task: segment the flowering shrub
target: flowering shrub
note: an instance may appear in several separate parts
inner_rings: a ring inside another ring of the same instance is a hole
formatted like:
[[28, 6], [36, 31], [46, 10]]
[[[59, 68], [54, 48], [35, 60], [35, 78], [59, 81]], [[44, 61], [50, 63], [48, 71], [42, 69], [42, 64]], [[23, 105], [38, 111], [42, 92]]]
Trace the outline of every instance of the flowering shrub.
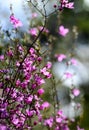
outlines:
[[[17, 49], [18, 57], [14, 62], [15, 56], [15, 51], [13, 47], [12, 50], [7, 51], [7, 55], [8, 54], [1, 62], [1, 64], [7, 62], [7, 69], [3, 68], [3, 71], [1, 68], [1, 77], [3, 77], [2, 81], [0, 83], [1, 87], [0, 88], [3, 89], [2, 97], [0, 99], [0, 109], [1, 115], [0, 113], [0, 118], [4, 120], [7, 119], [4, 123], [11, 122], [12, 125], [9, 127], [12, 128], [14, 127], [16, 130], [17, 128], [24, 129], [28, 128], [28, 123], [26, 122], [33, 122], [30, 120], [33, 120], [34, 116], [37, 116], [38, 120], [39, 121], [42, 116], [41, 113], [42, 110], [49, 107], [49, 103], [47, 102], [48, 101], [44, 102], [41, 97], [43, 94], [45, 90], [40, 86], [45, 83], [45, 79], [50, 78], [51, 78], [52, 74], [50, 73], [51, 63], [49, 62], [44, 66], [40, 66], [40, 65], [42, 62], [42, 57], [39, 56], [37, 52], [34, 48], [30, 48], [28, 54], [22, 63], [20, 63], [20, 58], [23, 58], [25, 54], [24, 49], [21, 45], [17, 45]], [[31, 128], [35, 121], [30, 125], [31, 124], [29, 124]], [[37, 118], [36, 121], [37, 123]], [[13, 69], [14, 67], [14, 71]]]
[[[43, 6], [42, 5], [43, 13], [38, 7], [38, 1], [34, 1], [37, 2], [35, 3], [31, 0], [28, 2], [42, 15], [44, 20], [44, 24], [43, 26], [41, 25], [33, 26], [29, 29], [28, 34], [30, 38], [31, 43], [27, 47], [22, 44], [21, 45], [21, 40], [20, 40], [16, 37], [12, 39], [9, 34], [10, 41], [15, 44], [10, 44], [8, 48], [5, 52], [5, 54], [0, 55], [0, 92], [1, 90], [0, 99], [0, 130], [30, 130], [34, 129], [36, 125], [41, 125], [48, 129], [57, 130], [67, 130], [71, 129], [69, 123], [73, 123], [73, 121], [68, 119], [59, 108], [59, 104], [58, 104], [56, 88], [53, 74], [52, 73], [52, 62], [48, 61], [45, 60], [45, 58], [41, 52], [40, 39], [41, 34], [48, 34], [49, 30], [46, 28], [47, 18], [48, 17], [53, 13], [62, 11], [65, 8], [73, 9], [74, 7], [74, 2], [70, 2], [67, 0], [60, 0], [58, 1], [58, 5], [54, 4], [53, 6], [54, 8], [54, 12], [53, 12], [48, 15], [46, 13], [46, 9], [47, 1], [45, 0], [41, 1]], [[52, 84], [54, 85], [52, 89], [53, 91], [52, 95], [53, 103], [46, 101], [43, 95], [45, 95], [45, 89], [46, 81], [48, 80], [52, 80]], [[17, 18], [15, 17], [14, 13], [10, 15], [10, 21], [13, 26], [14, 30], [18, 33], [20, 28], [23, 26], [22, 22]], [[69, 31], [69, 29], [64, 27], [62, 24], [59, 28], [59, 34], [63, 36], [67, 36], [66, 35]], [[66, 55], [62, 54], [56, 54], [55, 56], [59, 62], [61, 62], [66, 59]], [[72, 88], [71, 92], [75, 97], [79, 96], [80, 92], [80, 90], [75, 88]], [[76, 59], [72, 58], [68, 63], [68, 64], [77, 65]], [[73, 75], [69, 72], [65, 72], [65, 77], [70, 79]], [[32, 13], [32, 19], [37, 18], [37, 14], [36, 13]], [[82, 130], [79, 126], [75, 126], [77, 130]], [[47, 116], [46, 112], [50, 110], [51, 111], [50, 109], [52, 109], [52, 113], [50, 111]]]

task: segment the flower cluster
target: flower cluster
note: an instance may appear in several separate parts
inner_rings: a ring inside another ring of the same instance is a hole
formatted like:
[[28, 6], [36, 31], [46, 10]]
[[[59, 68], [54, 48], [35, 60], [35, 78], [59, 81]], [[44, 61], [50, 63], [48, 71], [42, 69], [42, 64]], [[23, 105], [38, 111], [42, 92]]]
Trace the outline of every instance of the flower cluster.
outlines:
[[62, 8], [66, 7], [65, 8], [73, 9], [74, 7], [74, 2], [70, 2], [67, 0], [60, 0], [61, 5], [61, 9]]
[[[11, 130], [12, 130], [13, 126], [16, 129], [29, 129], [29, 127], [32, 128], [42, 120], [41, 117], [42, 119], [41, 111], [50, 107], [50, 105], [47, 101], [43, 101], [41, 97], [44, 93], [45, 91], [43, 87], [41, 86], [45, 83], [45, 79], [50, 78], [52, 76], [50, 72], [51, 64], [49, 61], [45, 66], [40, 66], [40, 65], [42, 62], [42, 57], [39, 56], [37, 52], [34, 48], [30, 48], [29, 51], [29, 53], [22, 64], [20, 60], [25, 54], [24, 50], [20, 45], [16, 47], [19, 49], [17, 51], [18, 55], [17, 62], [13, 62], [13, 63], [11, 66], [13, 65], [15, 70], [14, 72], [15, 73], [11, 75], [12, 71], [12, 67], [11, 69], [9, 65], [7, 69], [8, 70], [6, 73], [2, 71], [1, 76], [5, 77], [0, 81], [0, 87], [2, 90], [2, 95], [0, 99], [0, 117], [1, 121], [0, 123], [0, 127], [7, 127]], [[11, 51], [10, 50], [6, 53], [8, 54], [7, 60], [9, 60], [8, 58], [12, 57], [13, 58], [11, 59], [16, 58], [13, 50], [11, 54], [13, 54], [14, 55], [9, 55]], [[4, 58], [1, 62], [5, 62]], [[3, 124], [7, 124], [7, 126], [3, 126]], [[35, 117], [36, 118], [38, 119], [35, 120]], [[9, 124], [10, 121], [10, 126]], [[1, 58], [2, 59], [2, 55]], [[15, 72], [16, 70], [16, 74]]]
[[61, 130], [59, 129], [65, 130], [69, 130], [68, 121], [68, 119], [66, 118], [61, 110], [59, 110], [56, 114], [55, 116], [51, 116], [50, 118], [46, 119], [45, 118], [44, 125], [45, 125], [49, 127], [49, 128], [53, 128], [55, 130]]
[[[61, 62], [65, 61], [67, 69], [66, 70], [63, 75], [63, 77], [67, 80], [68, 79], [72, 79], [72, 83], [70, 84], [72, 84], [72, 88], [71, 93], [74, 97], [76, 97], [80, 95], [80, 90], [79, 89], [74, 87], [75, 85], [73, 83], [73, 79], [71, 78], [73, 78], [75, 74], [72, 72], [71, 73], [69, 69], [68, 71], [68, 68], [73, 66], [77, 67], [78, 64], [77, 59], [73, 58], [69, 58], [64, 54], [55, 54], [55, 58], [57, 58], [57, 60], [59, 63], [63, 63]], [[73, 85], [74, 85], [74, 86], [73, 87]]]
[[54, 7], [54, 8], [58, 8], [59, 10], [60, 11], [64, 9], [64, 8], [73, 9], [74, 9], [74, 2], [70, 2], [67, 0], [59, 0], [59, 5], [55, 4]]
[[14, 28], [17, 28], [22, 26], [22, 22], [18, 19], [14, 17], [16, 16], [12, 15], [10, 17], [10, 22], [13, 24]]

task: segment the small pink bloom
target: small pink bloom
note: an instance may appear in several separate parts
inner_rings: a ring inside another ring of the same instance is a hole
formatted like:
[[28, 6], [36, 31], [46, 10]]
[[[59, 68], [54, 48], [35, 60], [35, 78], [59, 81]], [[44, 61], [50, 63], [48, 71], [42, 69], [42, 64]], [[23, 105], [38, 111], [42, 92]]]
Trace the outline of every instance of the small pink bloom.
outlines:
[[33, 95], [30, 95], [28, 98], [27, 96], [26, 103], [30, 103], [29, 104], [31, 103], [33, 99]]
[[63, 111], [62, 110], [58, 110], [57, 114], [60, 116], [64, 115], [63, 114]]
[[65, 3], [65, 7], [70, 9], [74, 9], [74, 2], [70, 2], [66, 4]]
[[16, 86], [19, 86], [21, 83], [22, 82], [18, 79], [16, 82]]
[[16, 64], [17, 67], [21, 66], [20, 65], [19, 61], [17, 61]]
[[42, 111], [43, 110], [50, 107], [50, 105], [46, 100], [41, 106]]
[[70, 64], [71, 62], [71, 64], [76, 66], [77, 64], [77, 60], [73, 58], [69, 61]]
[[51, 62], [47, 62], [46, 66], [48, 70], [49, 69], [52, 67], [52, 63]]
[[68, 72], [65, 73], [66, 78], [72, 78], [73, 76], [74, 75]]
[[13, 16], [15, 15], [11, 15], [10, 18], [10, 22], [15, 26], [13, 27], [17, 28], [22, 26], [22, 22], [18, 19]]
[[18, 50], [21, 52], [23, 52], [23, 50], [22, 46], [18, 45]]
[[63, 119], [67, 118], [65, 117], [62, 110], [58, 110], [57, 115], [59, 116]]
[[51, 116], [50, 118], [45, 120], [44, 123], [45, 126], [49, 126], [51, 128], [53, 125], [53, 118]]
[[73, 95], [77, 97], [78, 95], [79, 97], [80, 91], [80, 90], [76, 88], [75, 87], [72, 91]]
[[33, 36], [37, 36], [38, 32], [37, 28], [33, 27], [35, 28], [31, 28], [29, 31], [29, 33]]
[[[49, 30], [46, 28], [44, 28], [43, 32], [48, 33], [49, 33]], [[43, 26], [39, 26], [38, 29], [41, 31], [43, 28]]]
[[68, 28], [64, 28], [64, 26], [62, 24], [59, 28], [59, 34], [65, 37], [69, 31], [69, 29]]
[[37, 95], [42, 95], [44, 93], [44, 89], [43, 88], [39, 88], [41, 89], [38, 89], [37, 93], [39, 94]]
[[57, 61], [62, 62], [65, 58], [66, 60], [66, 55], [62, 54], [58, 54], [60, 55], [55, 55], [55, 57], [59, 60]]
[[29, 117], [32, 117], [34, 115], [35, 111], [33, 110], [31, 110], [27, 109], [26, 112]]
[[56, 121], [58, 123], [60, 123], [64, 120], [62, 118], [58, 117], [57, 116]]
[[0, 55], [0, 60], [3, 61], [4, 59], [4, 55]]
[[63, 8], [66, 7], [64, 8], [74, 9], [74, 2], [68, 2], [68, 0], [61, 0], [61, 8]]
[[34, 48], [30, 48], [30, 50], [29, 51], [31, 55], [35, 53], [35, 49]]
[[46, 67], [45, 67], [40, 70], [42, 74], [46, 76], [47, 78], [51, 78], [52, 74], [49, 72], [48, 72]]
[[35, 83], [31, 85], [32, 89], [35, 89], [37, 86]]
[[16, 118], [12, 120], [12, 122], [15, 126], [16, 125], [19, 123], [19, 119], [17, 118]]

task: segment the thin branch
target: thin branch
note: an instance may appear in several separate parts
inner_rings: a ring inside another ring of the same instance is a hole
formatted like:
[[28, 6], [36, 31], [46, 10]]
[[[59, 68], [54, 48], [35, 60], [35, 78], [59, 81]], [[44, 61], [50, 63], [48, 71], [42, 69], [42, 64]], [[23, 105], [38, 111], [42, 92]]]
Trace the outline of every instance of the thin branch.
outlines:
[[33, 7], [43, 16], [44, 16], [44, 15], [40, 9], [38, 8], [37, 7], [37, 6], [32, 3], [34, 2], [28, 1], [26, 2], [30, 2], [30, 5], [31, 3]]

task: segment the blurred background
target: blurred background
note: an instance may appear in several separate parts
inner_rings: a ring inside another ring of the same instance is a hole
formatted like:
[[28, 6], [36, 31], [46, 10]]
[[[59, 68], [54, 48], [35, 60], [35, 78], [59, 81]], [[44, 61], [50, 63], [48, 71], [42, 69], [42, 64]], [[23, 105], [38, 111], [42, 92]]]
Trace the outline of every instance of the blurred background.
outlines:
[[[60, 80], [61, 75], [64, 71], [66, 67], [64, 63], [59, 63], [53, 59], [53, 56], [58, 53], [58, 54], [63, 53], [69, 56], [75, 57], [78, 61], [78, 65], [75, 67], [73, 66], [68, 70], [69, 72], [74, 71], [76, 74], [73, 80], [74, 85], [76, 85], [76, 87], [80, 88], [81, 92], [81, 94], [78, 99], [75, 99], [80, 102], [81, 102], [82, 106], [80, 109], [75, 108], [75, 103], [76, 101], [72, 100], [72, 102], [69, 93], [69, 89], [71, 84], [69, 80], [60, 85], [59, 83], [57, 86], [58, 93], [61, 106], [61, 107], [66, 115], [70, 118], [76, 117], [76, 121], [77, 120], [79, 115], [81, 115], [80, 121], [81, 127], [85, 128], [85, 130], [89, 130], [89, 0], [74, 0], [75, 6], [74, 10], [64, 9], [65, 10], [61, 14], [57, 15], [56, 13], [52, 15], [48, 18], [47, 27], [49, 30], [49, 34], [47, 35], [42, 35], [40, 41], [42, 44], [43, 49], [51, 48], [50, 50], [51, 52], [47, 58], [53, 60], [53, 72], [57, 80]], [[5, 45], [8, 44], [7, 39], [9, 39], [3, 35], [6, 34], [7, 36], [7, 30], [11, 33], [12, 26], [11, 25], [9, 21], [10, 11], [10, 4], [12, 4], [14, 15], [21, 20], [23, 24], [23, 28], [19, 31], [21, 31], [21, 35], [23, 36], [23, 33], [27, 33], [30, 26], [31, 12], [30, 7], [25, 0], [21, 0], [15, 1], [8, 0], [4, 1], [0, 0], [0, 30], [1, 28], [0, 35], [0, 53], [2, 53], [2, 51]], [[70, 32], [68, 34], [65, 38], [63, 37], [58, 34], [58, 29], [60, 25], [64, 25], [65, 27], [69, 28]], [[50, 7], [55, 3], [51, 0], [51, 4], [48, 3], [47, 10], [48, 15], [49, 13], [54, 9]], [[39, 19], [38, 21], [38, 25], [41, 23]], [[37, 11], [35, 10], [33, 9], [33, 11]]]

